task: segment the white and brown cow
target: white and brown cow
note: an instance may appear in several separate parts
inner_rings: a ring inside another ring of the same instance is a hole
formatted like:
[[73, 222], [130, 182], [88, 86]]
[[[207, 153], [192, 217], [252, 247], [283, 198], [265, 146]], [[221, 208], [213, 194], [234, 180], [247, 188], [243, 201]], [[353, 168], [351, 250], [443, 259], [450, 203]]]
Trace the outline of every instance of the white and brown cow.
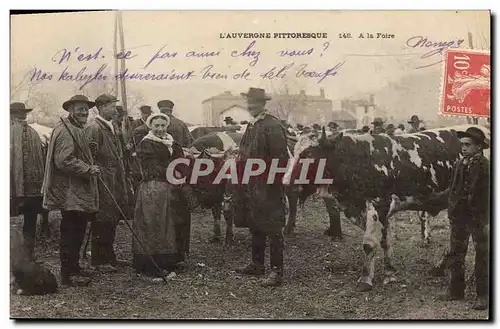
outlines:
[[[329, 137], [323, 132], [319, 139], [302, 138], [297, 145], [295, 152], [295, 163], [301, 158], [326, 159], [325, 175], [333, 182], [326, 188], [333, 194], [340, 205], [357, 209], [363, 209], [366, 216], [366, 225], [363, 243], [365, 258], [362, 275], [358, 281], [357, 291], [371, 291], [373, 284], [375, 254], [379, 246], [384, 250], [385, 275], [391, 275], [394, 270], [392, 256], [393, 252], [392, 229], [393, 214], [403, 208], [395, 209], [395, 203], [389, 217], [389, 213], [393, 195], [405, 201], [412, 201], [413, 210], [425, 211], [432, 216], [447, 208], [447, 200], [436, 200], [432, 195], [447, 189], [454, 162], [460, 157], [460, 143], [455, 131], [464, 131], [472, 125], [463, 125], [426, 131], [414, 134], [391, 136], [385, 134], [375, 135], [353, 135], [340, 133]], [[297, 177], [297, 164], [291, 167], [292, 179]]]

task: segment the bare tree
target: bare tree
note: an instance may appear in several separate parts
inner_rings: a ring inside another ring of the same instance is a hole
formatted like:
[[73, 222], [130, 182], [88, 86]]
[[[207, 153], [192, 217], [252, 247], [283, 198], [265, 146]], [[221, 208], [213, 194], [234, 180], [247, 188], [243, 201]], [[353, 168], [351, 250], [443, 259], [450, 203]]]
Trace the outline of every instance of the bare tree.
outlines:
[[268, 87], [269, 92], [275, 95], [276, 99], [272, 100], [276, 114], [279, 119], [289, 121], [293, 116], [302, 115], [307, 115], [307, 113], [303, 113], [305, 103], [307, 102], [307, 97], [305, 93], [301, 95], [300, 91], [303, 90], [303, 86], [295, 79], [290, 79], [284, 78], [280, 80], [274, 80]]

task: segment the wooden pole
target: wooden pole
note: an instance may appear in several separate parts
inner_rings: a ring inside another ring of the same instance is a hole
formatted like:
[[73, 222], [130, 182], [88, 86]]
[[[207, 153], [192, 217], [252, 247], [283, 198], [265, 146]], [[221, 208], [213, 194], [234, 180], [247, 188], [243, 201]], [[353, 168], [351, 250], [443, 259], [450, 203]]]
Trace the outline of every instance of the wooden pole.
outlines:
[[[115, 18], [114, 23], [115, 21], [114, 28], [114, 45], [113, 49], [114, 53], [113, 52], [114, 60], [114, 75], [116, 78], [119, 70], [118, 67], [118, 55], [117, 57], [118, 51], [117, 45], [118, 35], [118, 12], [115, 12]], [[115, 88], [114, 92], [117, 93], [119, 92], [119, 80], [115, 78]]]
[[[121, 98], [124, 111], [124, 124], [122, 125], [122, 129], [125, 136], [129, 136], [130, 130], [130, 124], [128, 118], [128, 111], [126, 91], [126, 80], [121, 78]], [[122, 12], [118, 11], [117, 13], [118, 17], [118, 26], [120, 42], [120, 52], [123, 54], [125, 50], [124, 33], [123, 29], [123, 25]], [[126, 68], [125, 58], [121, 55], [120, 62], [120, 68], [121, 72], [124, 72]]]

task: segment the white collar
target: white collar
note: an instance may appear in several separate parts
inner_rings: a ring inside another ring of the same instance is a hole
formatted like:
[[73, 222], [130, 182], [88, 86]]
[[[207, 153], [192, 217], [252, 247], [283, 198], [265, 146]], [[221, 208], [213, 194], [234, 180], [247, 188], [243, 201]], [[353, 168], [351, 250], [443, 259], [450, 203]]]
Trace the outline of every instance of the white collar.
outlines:
[[115, 134], [113, 123], [112, 125], [112, 121], [105, 120], [104, 118], [99, 115], [98, 114], [96, 118], [98, 119], [104, 123], [110, 128], [114, 135], [114, 132]]
[[250, 122], [250, 124], [253, 124], [258, 121], [264, 118], [267, 114], [267, 110], [264, 110], [264, 111], [260, 113], [257, 117], [253, 118]]

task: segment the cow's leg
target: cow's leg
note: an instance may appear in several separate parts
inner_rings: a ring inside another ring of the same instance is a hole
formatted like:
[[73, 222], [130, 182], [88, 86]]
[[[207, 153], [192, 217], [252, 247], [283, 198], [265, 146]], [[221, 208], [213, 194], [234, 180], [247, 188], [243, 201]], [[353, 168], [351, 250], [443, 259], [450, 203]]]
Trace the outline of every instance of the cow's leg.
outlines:
[[212, 212], [214, 220], [213, 232], [213, 236], [210, 238], [210, 242], [214, 243], [216, 242], [220, 242], [221, 240], [221, 224], [220, 224], [222, 212], [222, 205], [218, 203], [212, 207]]
[[356, 290], [358, 291], [365, 292], [371, 290], [373, 286], [373, 282], [375, 262], [375, 256], [380, 246], [382, 225], [380, 222], [378, 213], [372, 202], [367, 202], [366, 213], [366, 226], [365, 233], [363, 237], [363, 249], [365, 253], [365, 258], [363, 266], [362, 275], [359, 279]]
[[430, 271], [430, 275], [436, 277], [445, 276], [445, 270], [449, 268], [450, 260], [451, 262], [450, 253], [450, 248], [451, 247], [447, 246], [438, 262], [436, 263]]
[[394, 230], [395, 228], [395, 217], [393, 216], [387, 218], [388, 209], [383, 209], [383, 208], [379, 210], [379, 213], [382, 217], [382, 224], [383, 226], [382, 231], [381, 246], [384, 252], [384, 283], [392, 282], [396, 280], [394, 276], [396, 270], [393, 261], [393, 247], [395, 240]]
[[284, 232], [285, 235], [290, 235], [294, 230], [296, 226], [297, 209], [298, 199], [298, 194], [294, 192], [290, 192], [286, 194], [286, 197], [288, 201], [288, 217], [285, 225]]
[[233, 226], [234, 220], [233, 216], [234, 216], [233, 208], [231, 204], [232, 201], [230, 196], [224, 195], [224, 204], [223, 213], [226, 224], [226, 229], [225, 244], [229, 246], [233, 244], [234, 242], [234, 237]]
[[420, 220], [421, 230], [421, 238], [424, 245], [424, 246], [428, 246], [430, 243], [430, 214], [427, 212], [423, 211], [422, 214], [421, 214], [417, 212], [418, 215]]
[[328, 229], [323, 233], [329, 236], [334, 240], [341, 240], [343, 239], [341, 226], [340, 211], [336, 206], [335, 202], [331, 199], [327, 198], [323, 198], [327, 211], [329, 217], [330, 225]]

